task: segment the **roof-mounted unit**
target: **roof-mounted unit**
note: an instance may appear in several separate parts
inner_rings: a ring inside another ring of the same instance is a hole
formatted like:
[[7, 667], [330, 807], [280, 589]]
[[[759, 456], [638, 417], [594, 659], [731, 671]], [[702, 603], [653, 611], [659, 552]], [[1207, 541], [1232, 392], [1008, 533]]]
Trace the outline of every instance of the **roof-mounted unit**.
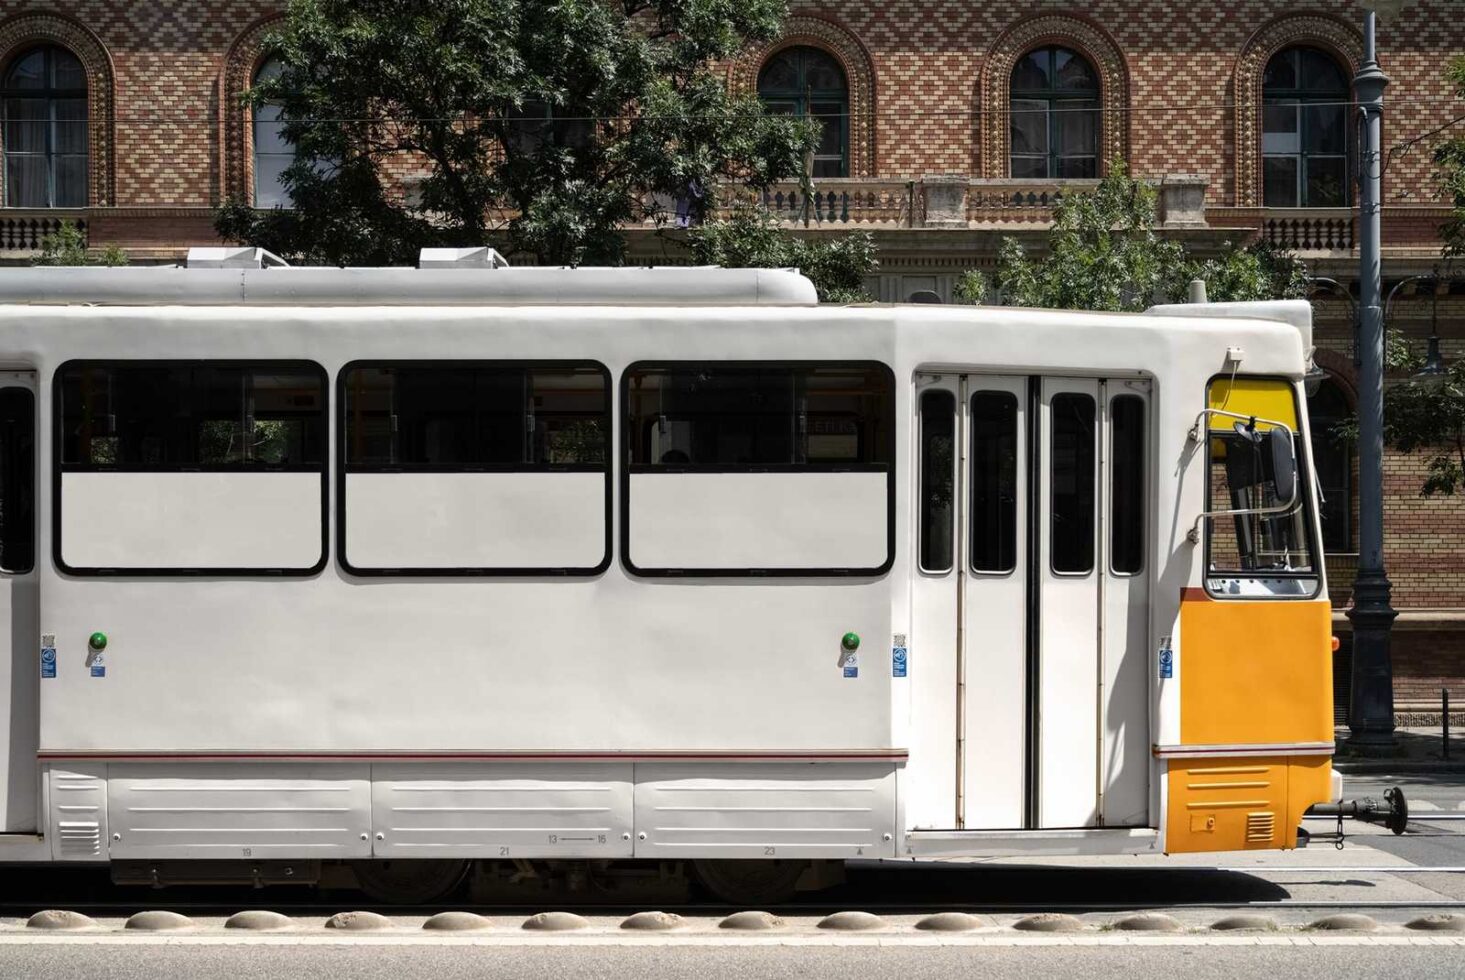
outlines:
[[278, 256], [262, 248], [229, 246], [190, 247], [185, 263], [186, 267], [194, 269], [258, 269], [276, 267], [288, 267], [288, 263]]
[[419, 269], [508, 268], [510, 263], [492, 247], [481, 246], [465, 248], [424, 248], [419, 251]]

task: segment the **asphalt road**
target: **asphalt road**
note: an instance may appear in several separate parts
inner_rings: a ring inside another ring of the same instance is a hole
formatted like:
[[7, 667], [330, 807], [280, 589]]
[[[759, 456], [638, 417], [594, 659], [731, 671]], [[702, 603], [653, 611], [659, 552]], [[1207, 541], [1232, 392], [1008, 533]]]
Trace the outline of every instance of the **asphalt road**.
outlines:
[[725, 947], [331, 947], [263, 946], [201, 947], [75, 945], [59, 947], [20, 947], [4, 951], [4, 976], [32, 980], [281, 980], [287, 978], [350, 978], [354, 980], [403, 980], [420, 977], [435, 980], [625, 980], [747, 980], [777, 978], [846, 980], [851, 977], [890, 977], [902, 980], [936, 980], [1077, 977], [1087, 980], [1232, 980], [1237, 977], [1407, 977], [1411, 980], [1458, 980], [1462, 948], [1379, 945], [1319, 946], [1229, 946], [983, 947], [851, 946], [731, 948]]

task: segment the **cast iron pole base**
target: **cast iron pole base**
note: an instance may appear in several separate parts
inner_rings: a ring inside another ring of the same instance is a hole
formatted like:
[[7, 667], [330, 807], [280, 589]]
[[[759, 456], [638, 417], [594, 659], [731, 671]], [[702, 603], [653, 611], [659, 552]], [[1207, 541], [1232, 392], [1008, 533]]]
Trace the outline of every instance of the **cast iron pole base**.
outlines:
[[1398, 613], [1390, 604], [1391, 584], [1384, 570], [1361, 572], [1354, 585], [1353, 604], [1347, 615], [1353, 625], [1353, 640], [1349, 721], [1350, 731], [1349, 744], [1364, 748], [1393, 745], [1394, 720], [1391, 658], [1390, 653], [1391, 626]]

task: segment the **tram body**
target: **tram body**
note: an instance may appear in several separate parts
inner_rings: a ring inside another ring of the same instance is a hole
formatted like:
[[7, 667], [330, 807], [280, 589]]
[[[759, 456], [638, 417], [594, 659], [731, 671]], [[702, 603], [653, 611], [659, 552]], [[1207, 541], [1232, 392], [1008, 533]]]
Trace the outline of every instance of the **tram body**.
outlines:
[[804, 860], [1293, 848], [1303, 810], [1341, 794], [1332, 771], [1330, 631], [1302, 386], [1311, 340], [1307, 304], [1164, 308], [1142, 316], [937, 306], [821, 306], [795, 273], [710, 270], [339, 270], [182, 268], [0, 271], [3, 545], [0, 605], [9, 664], [0, 671], [0, 861], [90, 862], [717, 859]]

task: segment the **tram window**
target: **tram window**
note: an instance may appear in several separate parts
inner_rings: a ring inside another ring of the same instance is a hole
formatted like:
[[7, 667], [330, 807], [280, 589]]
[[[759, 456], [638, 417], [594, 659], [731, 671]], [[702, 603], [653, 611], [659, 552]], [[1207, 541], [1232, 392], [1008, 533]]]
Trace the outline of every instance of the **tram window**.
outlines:
[[301, 362], [115, 362], [104, 364], [74, 362], [63, 367], [58, 377], [61, 399], [61, 463], [66, 470], [123, 469], [146, 471], [261, 469], [319, 469], [324, 466], [326, 439], [324, 376], [318, 367]]
[[342, 374], [343, 442], [347, 469], [358, 472], [390, 470], [439, 470], [606, 469], [606, 443], [610, 426], [607, 373], [601, 365], [582, 362], [479, 362], [427, 363], [396, 362], [352, 365]]
[[970, 546], [972, 567], [977, 572], [1004, 573], [1015, 569], [1017, 529], [1017, 398], [1010, 392], [982, 391], [973, 394], [971, 404], [971, 461]]
[[892, 455], [893, 405], [891, 374], [883, 365], [838, 363], [758, 365], [703, 363], [635, 365], [626, 372], [628, 458], [634, 471], [797, 470], [889, 469]]
[[1112, 401], [1110, 410], [1112, 435], [1111, 486], [1111, 505], [1112, 511], [1110, 549], [1112, 570], [1119, 574], [1135, 574], [1141, 571], [1143, 563], [1145, 508], [1145, 407], [1142, 399], [1134, 395], [1120, 395]]
[[[1292, 574], [1317, 575], [1312, 545], [1306, 522], [1306, 507], [1301, 505], [1284, 514], [1247, 513], [1208, 519], [1208, 577], [1274, 577]], [[1212, 428], [1209, 434], [1210, 456], [1210, 509], [1214, 511], [1238, 510], [1265, 511], [1286, 503], [1277, 496], [1268, 445], [1240, 431]], [[1309, 480], [1299, 479], [1297, 486], [1298, 501], [1305, 501]], [[1304, 463], [1300, 453], [1297, 462], [1300, 476]]]
[[1050, 522], [1050, 546], [1052, 571], [1059, 574], [1083, 574], [1092, 571], [1094, 564], [1095, 494], [1095, 403], [1091, 395], [1064, 393], [1054, 395], [1051, 402], [1052, 425]]
[[35, 402], [33, 393], [25, 388], [7, 387], [0, 390], [0, 571], [15, 574], [29, 572], [34, 566], [35, 532], [35, 440]]
[[920, 568], [928, 572], [947, 572], [953, 564], [955, 396], [950, 391], [928, 391], [921, 396], [920, 407], [921, 466], [920, 473]]

